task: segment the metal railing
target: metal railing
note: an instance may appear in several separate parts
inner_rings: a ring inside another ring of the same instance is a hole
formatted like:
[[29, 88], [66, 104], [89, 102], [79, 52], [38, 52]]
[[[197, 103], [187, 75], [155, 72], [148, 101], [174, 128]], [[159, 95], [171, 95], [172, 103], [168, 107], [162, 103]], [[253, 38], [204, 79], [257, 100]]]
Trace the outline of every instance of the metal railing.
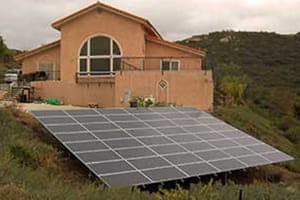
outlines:
[[27, 73], [22, 75], [21, 80], [27, 82], [38, 81], [55, 80], [60, 80], [60, 71], [35, 71], [37, 72]]
[[162, 57], [158, 56], [160, 57], [122, 57], [121, 60], [121, 64], [120, 71], [133, 70], [140, 70], [145, 71], [154, 70], [167, 71], [168, 69], [165, 69], [163, 63], [165, 62], [174, 63], [178, 63], [178, 65], [176, 69], [172, 69], [172, 67], [170, 63], [169, 70], [177, 71], [198, 70], [205, 70], [202, 66], [202, 59], [198, 57], [172, 57], [168, 56]]
[[[206, 71], [201, 58], [197, 57], [171, 57], [165, 56], [167, 57], [128, 57], [114, 58], [112, 65], [113, 66], [111, 71], [93, 71], [89, 72], [85, 71], [80, 72], [76, 72], [76, 80], [81, 77], [92, 76], [90, 77], [97, 76], [114, 76], [118, 72], [122, 73], [124, 71], [160, 71], [163, 73], [166, 71], [202, 71], [200, 70]], [[106, 68], [110, 68], [110, 66], [106, 66]]]

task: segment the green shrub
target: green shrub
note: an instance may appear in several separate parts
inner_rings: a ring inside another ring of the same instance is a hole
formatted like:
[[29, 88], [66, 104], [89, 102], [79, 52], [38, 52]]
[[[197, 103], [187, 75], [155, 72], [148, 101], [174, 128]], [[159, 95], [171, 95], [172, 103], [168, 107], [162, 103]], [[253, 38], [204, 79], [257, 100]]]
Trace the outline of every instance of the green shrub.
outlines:
[[298, 123], [296, 119], [291, 116], [285, 116], [279, 119], [281, 120], [279, 121], [277, 126], [278, 126], [279, 129], [283, 131], [287, 131], [292, 128], [293, 128], [299, 124], [300, 125], [299, 121]]
[[285, 135], [291, 142], [296, 143], [300, 143], [300, 126], [295, 126], [291, 128], [285, 133]]
[[243, 100], [242, 98], [244, 94], [247, 87], [247, 83], [246, 78], [245, 76], [241, 77], [235, 76], [224, 76], [226, 77], [222, 78], [219, 88], [219, 90], [223, 93], [224, 97], [224, 101], [226, 105], [235, 104], [240, 104], [244, 101]]
[[297, 119], [300, 120], [300, 96], [299, 96], [295, 98], [294, 105], [294, 112]]
[[283, 167], [284, 166], [289, 170], [293, 172], [300, 173], [300, 158], [296, 157], [295, 156], [293, 161], [288, 161], [290, 162], [283, 163]]
[[22, 165], [29, 166], [27, 167], [35, 168], [37, 167], [37, 163], [31, 154], [28, 150], [28, 149], [23, 146], [17, 145], [15, 145], [10, 147], [10, 153], [14, 159], [18, 160], [18, 162]]

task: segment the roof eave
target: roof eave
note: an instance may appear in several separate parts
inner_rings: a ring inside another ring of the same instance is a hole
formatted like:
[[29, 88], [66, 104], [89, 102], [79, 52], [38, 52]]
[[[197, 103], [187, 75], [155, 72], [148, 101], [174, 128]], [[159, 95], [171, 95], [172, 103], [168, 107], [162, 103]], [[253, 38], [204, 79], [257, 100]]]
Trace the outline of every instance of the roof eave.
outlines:
[[50, 49], [60, 45], [60, 40], [56, 40], [58, 41], [55, 41], [51, 43], [46, 44], [31, 50], [23, 52], [14, 56], [13, 59], [18, 62], [23, 60], [28, 57], [32, 56], [39, 53]]
[[127, 13], [121, 10], [119, 10], [110, 6], [98, 2], [96, 3], [91, 5], [85, 8], [74, 13], [59, 20], [58, 20], [51, 24], [54, 29], [60, 30], [61, 26], [66, 23], [72, 20], [89, 12], [99, 8], [109, 12], [115, 13], [114, 14], [122, 16], [137, 22], [147, 27], [152, 30], [157, 37], [162, 39], [162, 37], [152, 24], [146, 19], [139, 17], [129, 13]]
[[97, 3], [90, 5], [90, 6], [76, 12], [72, 14], [61, 19], [57, 20], [51, 24], [52, 27], [58, 30], [60, 30], [61, 26], [66, 23], [78, 17], [79, 16], [83, 15], [97, 8], [98, 7], [98, 3]]
[[176, 43], [172, 43], [168, 41], [157, 39], [152, 37], [146, 36], [146, 39], [153, 42], [167, 46], [189, 53], [203, 57], [205, 57], [206, 53], [204, 50], [201, 50], [189, 47], [184, 47], [181, 45]]

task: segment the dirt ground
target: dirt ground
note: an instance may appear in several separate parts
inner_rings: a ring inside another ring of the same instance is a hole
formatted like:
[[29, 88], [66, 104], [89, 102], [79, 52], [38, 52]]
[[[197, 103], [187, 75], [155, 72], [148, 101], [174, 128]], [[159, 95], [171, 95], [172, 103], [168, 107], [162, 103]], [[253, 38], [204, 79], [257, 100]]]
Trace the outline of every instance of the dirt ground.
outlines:
[[0, 107], [9, 106], [13, 105], [16, 106], [25, 111], [40, 110], [49, 110], [66, 109], [83, 109], [87, 107], [81, 107], [69, 105], [51, 105], [43, 103], [14, 103], [10, 101], [0, 101]]
[[4, 97], [7, 92], [5, 91], [1, 91], [0, 89], [0, 100], [4, 98]]

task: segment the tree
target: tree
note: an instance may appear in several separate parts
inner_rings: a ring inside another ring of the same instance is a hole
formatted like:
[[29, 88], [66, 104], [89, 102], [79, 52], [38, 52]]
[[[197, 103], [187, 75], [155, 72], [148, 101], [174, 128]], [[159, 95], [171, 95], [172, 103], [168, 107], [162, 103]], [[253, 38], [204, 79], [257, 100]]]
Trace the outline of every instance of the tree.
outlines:
[[247, 87], [247, 80], [246, 76], [234, 76], [228, 75], [222, 78], [220, 83], [219, 90], [221, 91], [224, 101], [225, 105], [239, 104], [243, 103], [243, 96]]
[[8, 49], [4, 42], [4, 41], [0, 35], [0, 58], [2, 58], [6, 55], [8, 54]]

